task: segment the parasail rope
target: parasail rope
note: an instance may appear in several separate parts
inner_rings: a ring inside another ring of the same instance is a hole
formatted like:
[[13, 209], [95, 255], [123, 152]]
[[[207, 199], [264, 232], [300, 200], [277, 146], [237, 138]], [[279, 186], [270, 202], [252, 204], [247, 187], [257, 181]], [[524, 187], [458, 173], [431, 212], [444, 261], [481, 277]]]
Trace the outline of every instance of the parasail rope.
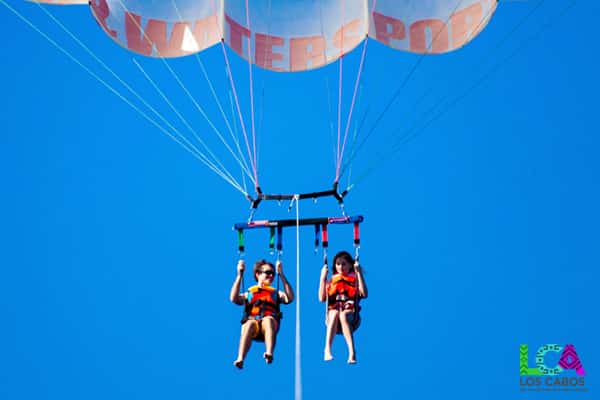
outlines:
[[[330, 142], [332, 146], [333, 164], [333, 168], [335, 169], [337, 164], [337, 160], [336, 149], [334, 143], [335, 139], [335, 131], [333, 119], [332, 115], [333, 115], [330, 85], [329, 81], [329, 77], [325, 74], [325, 79], [327, 95], [328, 113], [329, 124]], [[320, 23], [321, 31], [321, 36], [325, 37], [323, 21], [322, 3], [320, 1], [319, 10]], [[323, 56], [326, 62], [327, 60], [327, 50], [325, 45], [324, 47], [323, 52]]]
[[253, 161], [252, 152], [251, 152], [247, 133], [242, 113], [240, 108], [239, 101], [231, 69], [224, 42], [224, 39], [221, 40], [222, 50], [225, 58], [227, 71], [235, 102], [245, 142], [247, 151], [250, 159], [250, 163], [252, 167], [254, 174], [254, 180], [255, 186], [259, 186], [256, 166]]
[[[212, 94], [222, 114], [223, 118], [226, 123], [227, 127], [234, 142], [236, 144], [237, 156], [233, 156], [239, 163], [243, 173], [242, 174], [244, 181], [245, 179], [244, 172], [255, 184], [253, 175], [249, 171], [250, 169], [246, 160], [243, 155], [236, 135], [232, 129], [229, 121], [219, 101], [212, 83], [209, 78], [203, 63], [198, 55], [196, 53], [196, 58], [205, 77], [209, 85]], [[233, 153], [231, 149], [226, 145], [229, 151]], [[232, 117], [235, 118], [235, 115]]]
[[[232, 156], [240, 166], [242, 170], [251, 180], [253, 179], [245, 159], [239, 150], [237, 154], [232, 150], [229, 144], [218, 129], [217, 130], [208, 118], [204, 110], [200, 107], [195, 99], [186, 88], [182, 86], [184, 90], [188, 95], [188, 96], [201, 114], [208, 122], [217, 136], [227, 149]], [[202, 61], [196, 52], [194, 56], [208, 85], [214, 100], [232, 137], [234, 137], [232, 128], [214, 88], [214, 86], [210, 78]], [[184, 20], [176, 4], [175, 0], [171, 0], [173, 6], [180, 20]], [[214, 9], [216, 14], [216, 5], [213, 4]], [[179, 80], [176, 76], [175, 78], [179, 83]]]
[[[359, 129], [359, 125], [355, 125], [353, 132], [353, 135], [350, 148], [350, 154], [354, 154], [354, 149], [356, 145], [356, 142]], [[350, 185], [351, 181], [352, 171], [352, 165], [350, 165], [347, 178], [348, 185]], [[359, 93], [358, 102], [357, 106], [360, 108], [363, 92], [363, 86], [361, 86], [361, 89]]]
[[152, 86], [177, 116], [193, 135], [196, 139], [221, 168], [221, 169], [230, 179], [235, 180], [231, 174], [222, 163], [216, 156], [209, 148], [196, 131], [189, 123], [185, 118], [172, 103], [168, 97], [164, 93], [156, 83], [143, 68], [136, 59], [132, 59], [137, 68], [141, 71], [144, 76]]
[[[72, 54], [45, 33], [32, 22], [8, 4], [4, 0], [0, 0], [1, 3], [27, 25], [45, 39], [53, 46], [69, 59], [76, 64], [97, 81], [112, 93], [135, 111], [142, 117], [168, 137], [174, 141], [213, 171], [245, 196], [248, 194], [236, 182], [231, 180], [219, 170], [196, 148], [183, 137], [179, 139], [134, 104], [116, 89], [91, 70]], [[144, 102], [152, 111], [160, 116], [158, 113]]]
[[[348, 191], [358, 183], [363, 180], [375, 170], [380, 165], [392, 155], [396, 153], [401, 149], [403, 145], [413, 140], [426, 130], [430, 125], [463, 100], [473, 91], [490, 78], [497, 71], [531, 43], [536, 40], [547, 30], [554, 25], [557, 20], [567, 14], [576, 4], [577, 0], [573, 0], [562, 9], [557, 17], [544, 24], [526, 40], [520, 42], [516, 49], [507, 56], [495, 64], [483, 74], [472, 84], [467, 89], [447, 103], [440, 111], [419, 128], [414, 127], [401, 136], [399, 140], [393, 145], [384, 160], [383, 156], [378, 158], [367, 171], [360, 176], [355, 183], [349, 186]], [[536, 5], [517, 25], [519, 27], [524, 25], [525, 21], [531, 17], [546, 0], [541, 0]], [[516, 29], [512, 29], [499, 43], [504, 43], [510, 35], [514, 33]], [[440, 102], [439, 102], [431, 109], [436, 109]], [[429, 114], [429, 110], [426, 114], [425, 115]]]
[[[252, 180], [252, 177], [248, 170], [244, 168], [243, 164], [235, 154], [228, 144], [225, 140], [222, 134], [216, 127], [208, 116], [204, 110], [198, 103], [178, 76], [170, 66], [164, 58], [161, 58], [163, 62], [167, 67], [169, 71], [173, 77], [183, 90], [199, 112], [205, 119], [211, 128], [230, 153], [242, 168], [248, 175]], [[195, 131], [185, 122], [184, 122], [193, 133], [195, 138], [209, 151], [207, 145], [203, 142]], [[219, 162], [214, 154], [213, 156], [218, 163]], [[176, 112], [176, 109], [173, 110]]]
[[[230, 101], [232, 121], [233, 123], [233, 129], [234, 131], [232, 135], [235, 144], [239, 154], [245, 160], [243, 157], [238, 137], [239, 137], [237, 126], [237, 124], [235, 121], [235, 117], [234, 102], [232, 94], [230, 89], [228, 96]], [[247, 191], [247, 188], [245, 176], [242, 172], [242, 180], [243, 186], [245, 191]]]
[[[334, 123], [332, 115], [333, 115], [331, 93], [329, 78], [326, 76], [325, 80], [326, 82], [327, 97], [328, 105], [328, 110], [330, 137], [331, 144], [335, 143], [335, 130]], [[337, 165], [337, 157], [335, 145], [332, 146], [333, 160], [333, 166], [334, 171]]]
[[299, 226], [299, 195], [295, 195], [294, 198], [296, 205], [296, 320], [295, 343], [295, 400], [302, 400], [302, 383], [301, 360], [301, 334], [300, 311], [300, 294], [301, 290], [300, 283], [300, 239], [299, 232], [300, 234]]
[[[66, 33], [97, 62], [116, 79], [130, 92], [158, 117], [158, 118], [181, 138], [188, 140], [159, 113], [140, 95], [128, 84], [112, 69], [73, 33], [58, 19], [44, 7], [40, 3], [35, 4]], [[220, 171], [224, 173], [234, 180], [210, 150], [200, 139], [198, 139], [205, 149], [217, 162], [221, 168]], [[194, 145], [188, 142], [187, 144], [193, 148], [198, 152], [201, 153]], [[211, 162], [212, 166], [215, 168], [217, 167]]]
[[341, 123], [343, 84], [343, 68], [344, 46], [344, 34], [345, 36], [344, 27], [345, 27], [344, 20], [345, 19], [344, 0], [340, 0], [341, 2], [341, 17], [342, 21], [341, 36], [340, 57], [339, 68], [339, 77], [338, 100], [338, 122], [337, 139], [336, 162], [336, 170], [335, 183], [338, 179], [338, 174], [337, 172], [340, 161], [341, 156], [340, 152], [341, 132]]
[[[226, 65], [226, 70], [235, 101], [236, 108], [237, 110], [244, 139], [250, 162], [254, 175], [254, 181], [255, 187], [259, 186], [258, 176], [257, 169], [256, 165], [253, 160], [252, 151], [250, 150], [250, 146], [246, 128], [242, 112], [240, 107], [239, 100], [230, 64], [225, 45], [224, 36], [224, 27], [217, 21], [218, 27], [222, 34], [221, 41], [221, 46], [225, 61]], [[214, 0], [213, 0], [213, 4], [215, 4]]]
[[[368, 28], [367, 33], [365, 38], [358, 71], [357, 76], [355, 83], [354, 90], [348, 117], [347, 119], [342, 147], [341, 152], [338, 158], [336, 168], [336, 176], [335, 181], [338, 182], [340, 175], [340, 170], [346, 142], [348, 135], [356, 100], [361, 77], [365, 60], [368, 43]], [[369, 12], [369, 20], [375, 9], [377, 4], [377, 0], [374, 1], [370, 14]]]
[[[183, 135], [174, 127], [141, 96], [129, 85], [113, 70], [73, 33], [58, 19], [44, 7], [40, 3], [35, 4], [51, 19], [97, 62], [116, 79], [131, 93], [150, 110], [166, 125], [181, 138], [187, 141], [187, 138]], [[188, 140], [188, 145], [208, 160], [208, 158], [203, 154], [192, 144]], [[212, 154], [206, 145], [204, 145], [206, 150], [216, 159]], [[213, 168], [219, 169], [211, 162], [210, 162]]]
[[[257, 133], [256, 135], [257, 137], [256, 162], [257, 167], [260, 163], [260, 157], [261, 141], [264, 136], [262, 135], [263, 131], [263, 126], [265, 106], [265, 86], [266, 78], [263, 78], [262, 82], [260, 102], [260, 110]], [[267, 33], [267, 48], [270, 48], [271, 44], [271, 40], [272, 8], [272, 0], [268, 0], [268, 16]], [[265, 66], [267, 58], [267, 52], [264, 52], [263, 64]]]
[[[390, 109], [391, 107], [396, 101], [420, 65], [424, 60], [426, 56], [430, 54], [429, 51], [421, 54], [390, 99], [382, 111], [377, 117], [373, 125], [361, 141], [357, 148], [355, 155], [359, 153], [358, 152], [377, 128], [380, 122]], [[451, 17], [458, 9], [464, 0], [459, 0], [459, 1], [454, 9], [449, 15], [444, 24], [438, 31], [431, 41], [431, 47], [435, 43], [440, 35], [448, 24]], [[342, 173], [353, 160], [354, 157], [347, 161], [346, 165], [342, 169]]]
[[[198, 54], [195, 54], [195, 57], [206, 80], [209, 86], [212, 95], [221, 113], [228, 130], [235, 142], [236, 141], [234, 133], [229, 120], [217, 95], [212, 82], [209, 77], [204, 64]], [[237, 156], [234, 156], [235, 158], [248, 176], [251, 176], [248, 165], [240, 150], [238, 145], [237, 152]], [[233, 153], [233, 152], [225, 141], [221, 137], [221, 139], [227, 147], [229, 151]]]
[[336, 177], [335, 181], [338, 182], [340, 175], [340, 170], [345, 147], [349, 131], [350, 125], [357, 96], [360, 80], [364, 64], [368, 42], [368, 36], [365, 39], [358, 72], [357, 77], [355, 84], [351, 105], [348, 117], [346, 124], [343, 142], [340, 155], [339, 154], [336, 170]]
[[251, 123], [253, 146], [253, 157], [254, 165], [256, 170], [258, 169], [257, 158], [256, 138], [255, 123], [254, 100], [253, 79], [252, 56], [251, 38], [252, 32], [250, 28], [249, 4], [248, 0], [246, 0], [246, 24], [248, 29], [250, 33], [247, 39], [248, 57], [249, 81], [250, 102], [251, 112]]
[[[179, 77], [171, 67], [165, 58], [164, 58], [157, 49], [157, 53], [160, 59], [176, 81], [202, 115], [218, 137], [220, 137], [223, 143], [225, 143], [219, 130], [215, 126], [204, 110], [203, 110], [184, 84]], [[195, 138], [200, 142], [207, 151], [229, 176], [231, 175], [222, 165], [215, 155], [209, 150], [207, 145], [202, 141], [196, 132], [188, 123], [178, 111], [165, 96], [161, 94], [165, 100], [180, 119], [192, 133]], [[146, 39], [150, 44], [151, 42], [146, 33], [142, 28], [139, 22], [134, 18], [130, 18]], [[129, 11], [122, 0], [118, 0], [121, 6], [127, 15]], [[149, 77], [144, 73], [147, 79]], [[139, 64], [135, 64], [140, 68]]]

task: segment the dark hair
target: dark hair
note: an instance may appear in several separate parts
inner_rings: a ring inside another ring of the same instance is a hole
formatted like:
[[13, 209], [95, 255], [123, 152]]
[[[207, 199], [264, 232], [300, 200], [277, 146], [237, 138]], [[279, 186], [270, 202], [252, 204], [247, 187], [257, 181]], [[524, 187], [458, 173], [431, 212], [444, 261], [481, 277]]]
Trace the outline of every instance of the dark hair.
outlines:
[[346, 251], [340, 251], [334, 256], [333, 261], [333, 274], [337, 273], [336, 269], [335, 271], [335, 266], [338, 258], [343, 258], [350, 266], [349, 272], [354, 272], [354, 260], [350, 253]]
[[261, 267], [261, 266], [265, 265], [269, 265], [273, 270], [273, 272], [275, 272], [275, 268], [273, 264], [263, 259], [259, 259], [254, 265], [253, 270], [254, 279], [258, 282], [257, 274], [261, 271], [259, 270]]

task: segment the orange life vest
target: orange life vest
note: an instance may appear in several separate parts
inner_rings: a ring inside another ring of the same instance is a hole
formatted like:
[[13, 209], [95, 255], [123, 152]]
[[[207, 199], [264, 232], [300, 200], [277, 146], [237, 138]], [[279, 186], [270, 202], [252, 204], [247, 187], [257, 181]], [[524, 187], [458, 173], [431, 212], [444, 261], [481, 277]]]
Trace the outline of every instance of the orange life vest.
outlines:
[[266, 287], [260, 287], [255, 285], [248, 289], [244, 318], [242, 322], [249, 319], [261, 319], [267, 316], [272, 316], [279, 320], [281, 316], [279, 310], [279, 294], [276, 289], [268, 286]]
[[357, 279], [354, 273], [348, 275], [336, 274], [333, 275], [332, 279], [328, 285], [327, 291], [328, 297], [328, 302], [331, 306], [341, 302], [354, 301], [357, 295]]
[[[334, 274], [327, 287], [328, 310], [344, 310], [353, 311], [352, 317], [350, 321], [351, 331], [356, 331], [360, 325], [361, 321], [360, 312], [361, 308], [358, 303], [360, 299], [358, 291], [358, 282], [355, 274], [344, 275], [340, 274]], [[342, 329], [338, 325], [337, 334], [342, 334]]]

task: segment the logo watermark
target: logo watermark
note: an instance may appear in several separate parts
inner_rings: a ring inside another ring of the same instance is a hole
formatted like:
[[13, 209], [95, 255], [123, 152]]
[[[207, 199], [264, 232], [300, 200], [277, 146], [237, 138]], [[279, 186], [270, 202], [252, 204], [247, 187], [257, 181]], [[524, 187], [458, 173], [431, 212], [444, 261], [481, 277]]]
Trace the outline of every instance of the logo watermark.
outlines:
[[[525, 344], [520, 344], [520, 387], [521, 391], [556, 391], [563, 392], [567, 391], [576, 392], [584, 392], [588, 390], [585, 384], [585, 371], [581, 360], [573, 344], [566, 344], [564, 347], [556, 344], [547, 344], [540, 347], [535, 354], [535, 367], [529, 367], [529, 346]], [[558, 358], [558, 362], [554, 365], [552, 360]]]

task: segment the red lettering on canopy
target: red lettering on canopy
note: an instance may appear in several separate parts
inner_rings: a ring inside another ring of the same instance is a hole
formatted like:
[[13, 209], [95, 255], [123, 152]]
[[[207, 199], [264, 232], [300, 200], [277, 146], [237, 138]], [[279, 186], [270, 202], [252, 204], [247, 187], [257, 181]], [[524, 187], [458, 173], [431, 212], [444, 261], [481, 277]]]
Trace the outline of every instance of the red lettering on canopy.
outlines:
[[[415, 22], [410, 27], [410, 50], [419, 53], [441, 53], [447, 51], [449, 48], [449, 36], [447, 27], [442, 20], [434, 19], [427, 19]], [[430, 31], [431, 49], [427, 41], [427, 31]]]
[[117, 34], [116, 30], [111, 30], [107, 25], [106, 20], [110, 14], [110, 9], [106, 1], [107, 0], [91, 0], [90, 4], [92, 11], [97, 21], [104, 31], [109, 35], [114, 38], [116, 38]]
[[216, 15], [207, 17], [201, 20], [196, 21], [193, 32], [193, 35], [199, 47], [198, 50], [202, 50], [218, 42], [220, 38], [219, 33], [219, 29]]
[[333, 39], [333, 43], [335, 47], [339, 49], [343, 47], [343, 51], [344, 53], [358, 45], [363, 38], [360, 33], [361, 33], [360, 29], [363, 25], [361, 19], [357, 19], [352, 21], [345, 25], [336, 32]]
[[255, 61], [256, 65], [276, 71], [282, 71], [285, 69], [278, 67], [273, 67], [273, 61], [279, 61], [283, 60], [283, 54], [273, 52], [273, 46], [280, 46], [284, 44], [284, 39], [281, 37], [266, 35], [257, 33], [255, 37]]
[[326, 62], [325, 52], [326, 46], [326, 40], [321, 36], [311, 36], [313, 37], [295, 38], [290, 39], [290, 71], [296, 71], [305, 70], [310, 67], [315, 68], [324, 65]]
[[375, 28], [375, 38], [386, 45], [390, 45], [391, 39], [402, 40], [406, 38], [406, 31], [404, 23], [397, 19], [375, 12], [373, 12], [373, 16]]
[[246, 28], [239, 24], [226, 14], [225, 15], [225, 20], [229, 23], [230, 27], [229, 45], [233, 50], [241, 56], [244, 56], [243, 52], [242, 39], [242, 35], [246, 38], [250, 38], [250, 31]]
[[149, 19], [143, 34], [141, 31], [141, 16], [130, 13], [126, 13], [126, 25], [125, 23], [127, 42], [127, 48], [144, 55], [151, 56], [154, 47], [160, 57], [175, 57], [184, 55], [189, 53], [182, 50], [182, 45], [185, 31], [188, 27], [188, 23], [182, 22], [175, 23], [172, 32], [170, 40], [167, 39], [167, 21]]
[[476, 3], [453, 14], [451, 18], [452, 38], [452, 47], [455, 49], [463, 46], [467, 43], [469, 39], [473, 37], [480, 32], [483, 27], [482, 19], [483, 15], [483, 9], [481, 3]]

